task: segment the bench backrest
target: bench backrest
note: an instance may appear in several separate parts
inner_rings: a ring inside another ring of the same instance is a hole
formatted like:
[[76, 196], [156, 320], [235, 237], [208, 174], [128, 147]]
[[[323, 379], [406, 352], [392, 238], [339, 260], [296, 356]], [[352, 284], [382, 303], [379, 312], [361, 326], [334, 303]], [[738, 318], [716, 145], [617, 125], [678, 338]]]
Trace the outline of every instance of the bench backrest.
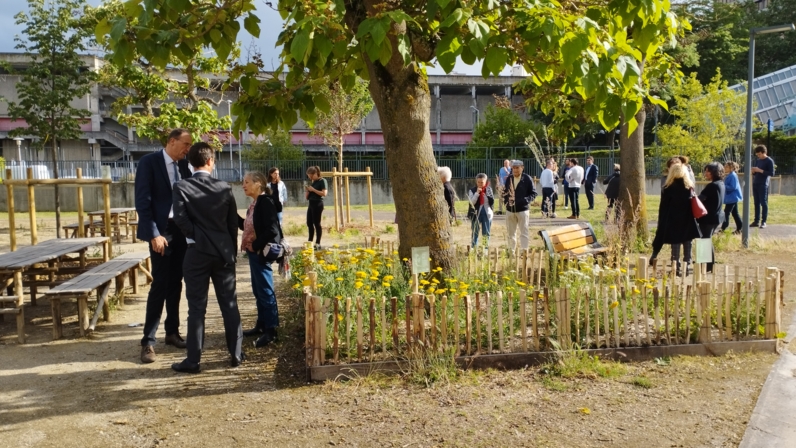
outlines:
[[588, 246], [597, 242], [594, 230], [589, 223], [579, 223], [571, 225], [564, 226], [549, 230], [543, 230], [538, 233], [543, 239], [548, 250], [552, 253], [558, 253]]

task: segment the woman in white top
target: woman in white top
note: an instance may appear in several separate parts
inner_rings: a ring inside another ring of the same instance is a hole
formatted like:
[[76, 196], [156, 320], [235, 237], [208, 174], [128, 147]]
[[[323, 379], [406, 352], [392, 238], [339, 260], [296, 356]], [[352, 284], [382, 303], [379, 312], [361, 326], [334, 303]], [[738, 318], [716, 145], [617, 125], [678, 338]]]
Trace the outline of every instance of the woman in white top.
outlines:
[[567, 218], [569, 219], [578, 219], [580, 210], [578, 200], [580, 186], [584, 178], [584, 171], [582, 167], [578, 166], [578, 162], [576, 158], [572, 158], [568, 160], [570, 167], [565, 176], [568, 183], [569, 197], [569, 201], [572, 207], [572, 215]]
[[287, 192], [285, 184], [281, 181], [278, 167], [272, 167], [268, 172], [268, 181], [271, 192], [271, 196], [277, 211], [278, 220], [281, 227], [283, 217], [283, 208], [287, 201]]

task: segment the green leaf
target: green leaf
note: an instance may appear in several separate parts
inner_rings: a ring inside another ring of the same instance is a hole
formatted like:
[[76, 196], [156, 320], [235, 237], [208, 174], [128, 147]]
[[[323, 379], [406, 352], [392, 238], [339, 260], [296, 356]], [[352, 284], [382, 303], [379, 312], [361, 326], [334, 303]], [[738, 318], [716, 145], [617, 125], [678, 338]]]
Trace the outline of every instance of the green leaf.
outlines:
[[111, 24], [109, 23], [107, 19], [104, 19], [99, 22], [95, 28], [95, 36], [98, 42], [103, 43], [106, 35], [110, 32], [111, 28]]
[[260, 20], [257, 16], [253, 14], [249, 14], [244, 20], [244, 27], [253, 37], [258, 38], [260, 35], [260, 25], [259, 27]]
[[314, 47], [318, 50], [319, 60], [318, 66], [323, 67], [326, 63], [327, 60], [333, 49], [333, 44], [324, 34], [320, 34], [315, 37], [314, 42]]
[[435, 3], [439, 5], [439, 7], [443, 9], [448, 6], [448, 4], [453, 0], [436, 0]]
[[472, 65], [475, 63], [476, 59], [475, 53], [474, 55], [469, 46], [464, 46], [460, 57], [463, 62], [468, 65]]
[[214, 28], [215, 29], [210, 30], [209, 34], [212, 41], [212, 42], [216, 43], [220, 40], [222, 39], [222, 35], [220, 31], [219, 30]]
[[303, 61], [309, 44], [309, 31], [305, 28], [303, 28], [295, 35], [291, 44], [290, 51], [291, 55], [296, 62], [299, 63]]
[[440, 28], [447, 28], [455, 24], [458, 24], [462, 19], [464, 15], [462, 8], [457, 8], [448, 15], [446, 19], [441, 23]]
[[110, 33], [111, 39], [115, 42], [119, 41], [126, 29], [127, 25], [127, 19], [124, 17], [117, 17], [114, 21]]
[[385, 22], [383, 19], [378, 21], [374, 22], [372, 27], [370, 31], [370, 34], [376, 44], [380, 46], [386, 36], [387, 32], [389, 28], [389, 22]]
[[[635, 116], [642, 106], [639, 102], [632, 99], [626, 99], [622, 106], [622, 115], [629, 124], [631, 118], [635, 120]], [[628, 134], [631, 136], [634, 129], [629, 129]]]
[[398, 50], [401, 55], [403, 59], [404, 64], [407, 65], [411, 63], [411, 46], [409, 40], [409, 36], [405, 34], [398, 38]]
[[455, 34], [451, 33], [445, 35], [439, 42], [437, 46], [437, 59], [443, 69], [448, 74], [453, 68], [456, 62], [457, 58], [462, 52], [462, 46], [458, 38]]
[[668, 111], [668, 103], [665, 101], [661, 99], [656, 96], [651, 95], [647, 97], [650, 102], [651, 103], [658, 106], [662, 107], [664, 110]]
[[329, 100], [323, 95], [316, 95], [313, 99], [316, 108], [322, 112], [326, 114], [330, 113], [331, 107]]
[[508, 55], [506, 49], [497, 47], [490, 47], [487, 51], [484, 63], [495, 76], [498, 76], [505, 67], [508, 60]]
[[598, 114], [598, 118], [605, 129], [613, 129], [619, 124], [620, 110], [622, 106], [622, 101], [620, 97], [616, 95], [610, 95], [605, 102], [602, 108]]
[[564, 65], [569, 66], [573, 65], [578, 58], [580, 58], [581, 53], [588, 48], [589, 41], [587, 36], [581, 35], [575, 35], [572, 33], [567, 34], [567, 39], [561, 46], [561, 52]]

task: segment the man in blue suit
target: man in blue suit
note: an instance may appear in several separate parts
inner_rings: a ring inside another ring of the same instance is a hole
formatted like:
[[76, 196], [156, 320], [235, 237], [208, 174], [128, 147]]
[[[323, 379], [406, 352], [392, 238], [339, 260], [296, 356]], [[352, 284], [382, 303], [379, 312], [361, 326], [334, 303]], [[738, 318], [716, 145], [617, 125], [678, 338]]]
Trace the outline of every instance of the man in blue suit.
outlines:
[[584, 185], [589, 207], [588, 206], [589, 211], [594, 209], [594, 189], [599, 173], [598, 167], [594, 163], [593, 156], [588, 156], [586, 159], [586, 166], [584, 174]]
[[163, 150], [146, 155], [139, 162], [135, 179], [135, 200], [138, 222], [137, 239], [150, 242], [150, 254], [152, 262], [152, 282], [147, 301], [144, 335], [141, 341], [141, 361], [147, 364], [155, 361], [154, 347], [156, 334], [165, 304], [166, 310], [166, 319], [164, 324], [166, 336], [165, 344], [185, 349], [186, 345], [179, 333], [179, 306], [182, 289], [183, 270], [182, 265], [187, 246], [185, 237], [173, 220], [172, 193], [172, 186], [182, 179], [191, 177], [191, 172], [185, 157], [192, 143], [192, 137], [189, 131], [182, 129], [175, 129], [169, 135], [166, 146]]

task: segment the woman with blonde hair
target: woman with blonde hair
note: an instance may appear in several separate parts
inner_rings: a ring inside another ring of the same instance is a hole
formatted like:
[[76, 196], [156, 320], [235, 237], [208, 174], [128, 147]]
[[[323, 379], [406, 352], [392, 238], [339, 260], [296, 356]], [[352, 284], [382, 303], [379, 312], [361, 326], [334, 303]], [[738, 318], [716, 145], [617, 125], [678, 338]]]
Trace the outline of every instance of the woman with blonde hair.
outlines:
[[[664, 244], [672, 244], [672, 260], [676, 262], [678, 275], [682, 272], [687, 275], [688, 269], [691, 262], [691, 254], [692, 240], [700, 237], [700, 231], [696, 220], [693, 215], [691, 207], [691, 201], [693, 182], [688, 175], [687, 170], [681, 163], [676, 163], [669, 166], [668, 175], [661, 196], [658, 217], [658, 224], [653, 242], [653, 252], [650, 260], [650, 264], [657, 257]], [[684, 249], [683, 259], [686, 269], [681, 271], [680, 259], [680, 248], [681, 244]]]

